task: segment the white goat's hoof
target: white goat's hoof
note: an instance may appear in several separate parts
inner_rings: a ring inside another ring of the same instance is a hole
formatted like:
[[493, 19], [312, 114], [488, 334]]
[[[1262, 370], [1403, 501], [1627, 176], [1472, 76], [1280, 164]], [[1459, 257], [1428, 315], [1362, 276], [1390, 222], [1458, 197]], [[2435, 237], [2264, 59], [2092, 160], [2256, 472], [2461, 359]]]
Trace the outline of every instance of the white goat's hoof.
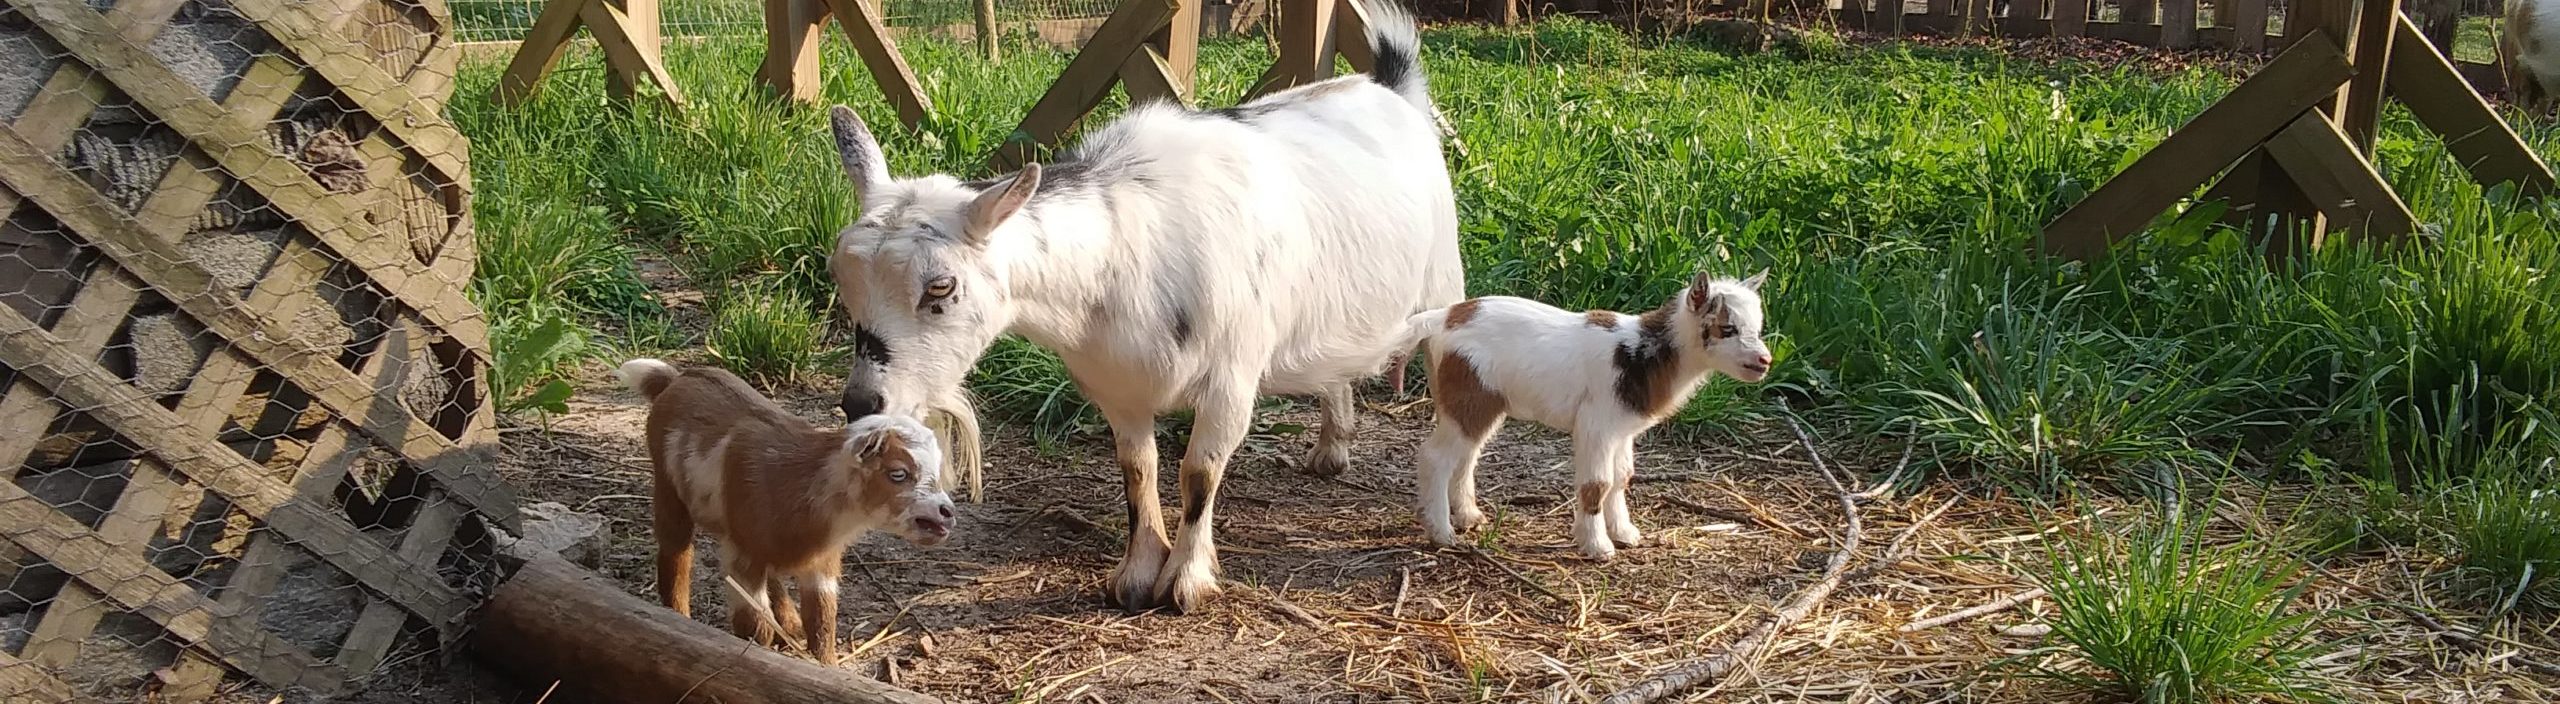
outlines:
[[1643, 544], [1643, 537], [1641, 532], [1630, 522], [1610, 526], [1608, 531], [1611, 541], [1621, 548], [1637, 547]]
[[1107, 603], [1133, 613], [1149, 609], [1159, 605], [1155, 598], [1157, 584], [1170, 549], [1161, 538], [1150, 540], [1143, 539], [1133, 545], [1104, 586], [1104, 596]]
[[1301, 472], [1308, 475], [1320, 477], [1328, 477], [1339, 476], [1347, 469], [1349, 461], [1347, 449], [1336, 453], [1327, 453], [1319, 450], [1309, 455], [1301, 465]]
[[1215, 557], [1178, 560], [1163, 571], [1155, 590], [1158, 605], [1171, 606], [1177, 614], [1193, 613], [1223, 594], [1215, 573]]
[[1427, 526], [1426, 531], [1431, 542], [1436, 545], [1443, 547], [1456, 547], [1460, 545], [1458, 531], [1447, 525]]
[[1607, 540], [1602, 540], [1595, 543], [1586, 542], [1581, 545], [1581, 552], [1586, 559], [1595, 562], [1608, 562], [1614, 559], [1617, 549]]
[[1479, 509], [1472, 505], [1465, 505], [1452, 508], [1452, 521], [1457, 532], [1469, 532], [1484, 524], [1485, 516]]

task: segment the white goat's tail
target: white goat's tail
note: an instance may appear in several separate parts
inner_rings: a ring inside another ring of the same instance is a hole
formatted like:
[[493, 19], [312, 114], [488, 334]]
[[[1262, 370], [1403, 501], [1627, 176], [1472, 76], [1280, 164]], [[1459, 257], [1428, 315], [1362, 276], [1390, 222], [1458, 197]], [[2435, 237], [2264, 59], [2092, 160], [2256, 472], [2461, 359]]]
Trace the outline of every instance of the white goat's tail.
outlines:
[[652, 400], [680, 375], [679, 370], [664, 361], [650, 358], [638, 358], [627, 361], [618, 368], [618, 375], [621, 381], [643, 395], [645, 399]]
[[1427, 82], [1419, 60], [1421, 46], [1416, 21], [1410, 10], [1398, 4], [1398, 0], [1377, 0], [1368, 4], [1368, 37], [1376, 62], [1370, 76], [1374, 82], [1399, 94], [1428, 116], [1438, 114], [1427, 91]]

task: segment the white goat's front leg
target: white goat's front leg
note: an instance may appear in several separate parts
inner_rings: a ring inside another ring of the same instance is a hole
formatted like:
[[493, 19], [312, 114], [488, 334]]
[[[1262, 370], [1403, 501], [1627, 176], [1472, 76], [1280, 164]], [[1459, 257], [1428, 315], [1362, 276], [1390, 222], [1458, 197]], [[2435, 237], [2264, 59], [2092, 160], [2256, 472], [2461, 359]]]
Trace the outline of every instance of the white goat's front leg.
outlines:
[[1191, 612], [1219, 595], [1217, 556], [1213, 529], [1216, 497], [1226, 465], [1250, 428], [1255, 388], [1252, 380], [1228, 381], [1202, 391], [1195, 404], [1194, 420], [1179, 477], [1183, 518], [1171, 557], [1159, 575], [1155, 590], [1159, 603], [1171, 604], [1177, 612]]
[[1347, 468], [1355, 435], [1356, 412], [1352, 385], [1347, 381], [1324, 386], [1318, 393], [1321, 421], [1319, 435], [1303, 467], [1308, 474], [1325, 477], [1337, 476]]
[[1595, 429], [1583, 428], [1574, 434], [1572, 461], [1576, 488], [1574, 506], [1573, 533], [1576, 543], [1587, 558], [1597, 561], [1611, 560], [1615, 554], [1602, 514], [1615, 474], [1614, 455], [1618, 439], [1612, 435]]
[[1104, 587], [1106, 601], [1133, 613], [1154, 607], [1157, 581], [1170, 550], [1165, 534], [1157, 486], [1158, 452], [1154, 434], [1155, 420], [1152, 411], [1142, 408], [1103, 407], [1115, 437], [1117, 459], [1123, 471], [1128, 529], [1124, 557]]
[[1626, 548], [1641, 545], [1642, 535], [1632, 520], [1627, 498], [1632, 482], [1634, 454], [1632, 436], [1615, 444], [1613, 448], [1612, 484], [1602, 508], [1608, 534], [1617, 547]]

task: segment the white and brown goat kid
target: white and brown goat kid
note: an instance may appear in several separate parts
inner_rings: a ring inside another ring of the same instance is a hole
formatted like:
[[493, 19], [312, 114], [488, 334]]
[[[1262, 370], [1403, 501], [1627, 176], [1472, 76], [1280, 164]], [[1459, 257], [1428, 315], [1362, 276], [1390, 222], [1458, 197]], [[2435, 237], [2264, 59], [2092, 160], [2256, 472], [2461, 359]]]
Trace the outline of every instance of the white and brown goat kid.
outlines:
[[[1080, 390], [1110, 423], [1123, 476], [1129, 532], [1123, 559], [1103, 588], [1106, 600], [1131, 610], [1198, 607], [1219, 593], [1213, 526], [1223, 470], [1250, 429], [1256, 396], [1305, 393], [1320, 398], [1323, 426], [1305, 467], [1316, 474], [1338, 472], [1348, 464], [1353, 432], [1352, 382], [1375, 373], [1398, 350], [1408, 316], [1464, 298], [1455, 206], [1410, 15], [1386, 2], [1373, 7], [1367, 31], [1377, 60], [1372, 75], [1337, 78], [1279, 91], [1233, 108], [1197, 111], [1167, 102], [1139, 104], [1048, 164], [977, 183], [942, 174], [894, 177], [875, 139], [852, 110], [836, 107], [831, 126], [862, 215], [839, 233], [829, 266], [853, 332], [856, 356], [842, 391], [847, 417], [956, 407], [966, 374], [999, 335], [1016, 334], [1057, 354]], [[1156, 417], [1182, 407], [1196, 411], [1179, 469], [1180, 526], [1171, 532], [1159, 504]]]
[[1642, 540], [1627, 508], [1626, 495], [1633, 473], [1633, 442], [1640, 434], [1677, 412], [1710, 374], [1720, 373], [1754, 383], [1766, 377], [1772, 359], [1760, 336], [1764, 320], [1759, 290], [1766, 271], [1745, 279], [1713, 278], [1703, 273], [1663, 307], [1637, 316], [1606, 311], [1572, 312], [1527, 299], [1497, 296], [1478, 298], [1412, 316], [1409, 335], [1425, 343], [1437, 428], [1420, 453], [1419, 504], [1425, 528], [1433, 542], [1448, 546], [1483, 520], [1475, 498], [1474, 473], [1482, 447], [1508, 416], [1526, 419], [1572, 434], [1576, 492], [1574, 535], [1584, 555], [1596, 560], [1613, 558], [1617, 546], [1634, 546]]
[[[621, 379], [649, 400], [645, 439], [654, 468], [653, 533], [657, 543], [657, 592], [664, 605], [689, 618], [694, 533], [699, 529], [719, 539], [721, 570], [730, 583], [729, 616], [733, 633], [770, 646], [775, 635], [763, 617], [768, 613], [784, 631], [800, 634], [821, 663], [834, 662], [838, 587], [845, 547], [871, 531], [892, 532], [927, 547], [945, 541], [954, 523], [953, 504], [939, 483], [943, 459], [935, 437], [918, 420], [881, 414], [858, 418], [840, 430], [824, 430], [792, 415], [730, 373], [714, 368], [678, 368], [656, 359], [634, 359], [621, 366]], [[801, 600], [796, 614], [782, 584], [786, 576], [796, 583]]]

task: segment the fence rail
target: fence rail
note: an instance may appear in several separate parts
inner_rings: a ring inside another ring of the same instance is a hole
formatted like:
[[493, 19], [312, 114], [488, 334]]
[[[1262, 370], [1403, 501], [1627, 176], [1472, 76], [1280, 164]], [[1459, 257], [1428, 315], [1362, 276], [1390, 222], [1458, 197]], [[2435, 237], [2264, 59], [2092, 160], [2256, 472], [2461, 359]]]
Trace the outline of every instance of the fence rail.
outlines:
[[[760, 36], [763, 31], [761, 0], [692, 0], [661, 5], [661, 27], [663, 36]], [[458, 40], [467, 42], [519, 40], [528, 31], [545, 0], [449, 0]], [[1117, 5], [1117, 0], [1000, 0], [994, 4], [999, 22], [1028, 22], [1106, 17]], [[972, 0], [872, 0], [874, 5], [884, 8], [887, 22], [894, 27], [936, 27], [972, 23]]]

